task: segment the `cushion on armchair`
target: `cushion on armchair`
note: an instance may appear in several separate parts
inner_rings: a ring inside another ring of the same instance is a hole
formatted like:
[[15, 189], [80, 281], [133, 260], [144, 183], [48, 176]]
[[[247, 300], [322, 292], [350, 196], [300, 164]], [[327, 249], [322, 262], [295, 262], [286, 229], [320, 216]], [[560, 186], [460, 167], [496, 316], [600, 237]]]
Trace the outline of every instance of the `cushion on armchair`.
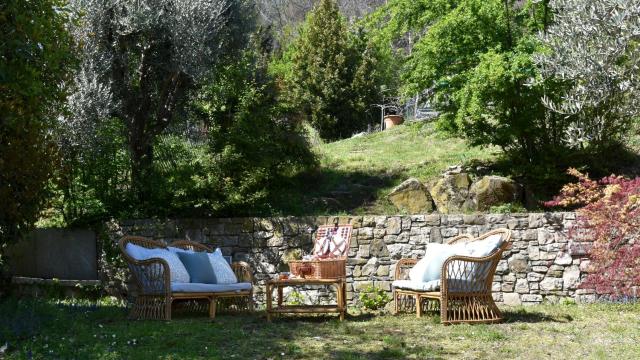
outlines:
[[392, 282], [392, 286], [396, 288], [417, 291], [438, 291], [440, 287], [440, 280], [433, 280], [428, 282], [409, 280], [396, 280]]
[[[447, 244], [431, 243], [427, 245], [425, 256], [420, 260], [416, 264], [409, 272], [409, 277], [412, 281], [427, 282], [440, 279], [444, 262], [451, 256], [457, 256], [486, 257], [494, 252], [503, 242], [501, 234], [495, 234], [481, 240], [456, 244]], [[467, 268], [465, 273], [472, 271], [484, 270], [484, 268], [477, 270], [475, 264]], [[465, 278], [468, 276], [461, 276]]]
[[125, 249], [128, 255], [138, 261], [146, 260], [154, 258], [159, 258], [165, 260], [169, 266], [170, 274], [170, 282], [189, 282], [190, 280], [189, 273], [177, 255], [163, 248], [155, 248], [151, 249], [130, 243], [128, 243]]
[[502, 235], [498, 234], [493, 234], [484, 239], [467, 243], [466, 246], [472, 256], [477, 257], [484, 257], [489, 255], [494, 252], [497, 248], [501, 246], [503, 242]]
[[449, 244], [429, 243], [427, 247], [425, 255], [409, 272], [409, 278], [414, 281], [423, 282], [427, 282], [440, 279], [441, 277], [442, 267], [447, 258], [457, 255], [471, 256], [469, 250], [462, 244]]

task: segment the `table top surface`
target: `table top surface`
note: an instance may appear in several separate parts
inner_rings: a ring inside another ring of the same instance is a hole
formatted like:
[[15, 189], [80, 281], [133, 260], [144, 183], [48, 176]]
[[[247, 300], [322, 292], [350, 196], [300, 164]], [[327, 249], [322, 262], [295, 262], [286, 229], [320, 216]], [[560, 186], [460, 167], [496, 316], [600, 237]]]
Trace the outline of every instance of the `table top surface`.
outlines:
[[267, 284], [278, 285], [293, 285], [314, 284], [332, 284], [344, 282], [345, 280], [344, 278], [326, 279], [317, 279], [295, 278], [291, 278], [287, 279], [272, 279], [267, 281]]

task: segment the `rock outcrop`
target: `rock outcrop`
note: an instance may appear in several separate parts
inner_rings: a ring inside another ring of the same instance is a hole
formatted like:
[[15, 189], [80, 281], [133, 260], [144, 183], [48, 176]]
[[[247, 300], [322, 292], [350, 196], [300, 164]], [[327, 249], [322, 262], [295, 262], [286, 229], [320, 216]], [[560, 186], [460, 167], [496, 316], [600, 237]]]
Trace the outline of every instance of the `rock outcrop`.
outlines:
[[521, 187], [514, 181], [506, 177], [494, 176], [485, 176], [473, 183], [469, 191], [469, 194], [473, 210], [480, 211], [486, 211], [492, 206], [507, 203], [512, 203], [521, 200]]
[[410, 178], [392, 190], [388, 197], [392, 204], [401, 210], [411, 214], [415, 214], [432, 212], [434, 209], [433, 202], [428, 190], [418, 179]]
[[467, 173], [459, 172], [448, 172], [429, 190], [438, 211], [442, 213], [457, 213], [471, 210], [472, 205], [469, 199], [469, 189], [471, 185], [471, 178]]

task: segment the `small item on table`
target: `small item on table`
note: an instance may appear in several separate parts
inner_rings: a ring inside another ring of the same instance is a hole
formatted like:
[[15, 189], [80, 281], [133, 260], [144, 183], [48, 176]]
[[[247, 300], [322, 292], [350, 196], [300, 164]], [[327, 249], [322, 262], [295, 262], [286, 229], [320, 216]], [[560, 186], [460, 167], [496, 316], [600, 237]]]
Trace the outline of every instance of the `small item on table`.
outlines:
[[308, 264], [302, 264], [299, 268], [298, 270], [300, 277], [305, 278], [308, 276], [312, 275], [314, 272], [314, 268], [312, 265]]
[[288, 272], [281, 272], [279, 275], [279, 280], [285, 280], [289, 279], [290, 275], [290, 273]]

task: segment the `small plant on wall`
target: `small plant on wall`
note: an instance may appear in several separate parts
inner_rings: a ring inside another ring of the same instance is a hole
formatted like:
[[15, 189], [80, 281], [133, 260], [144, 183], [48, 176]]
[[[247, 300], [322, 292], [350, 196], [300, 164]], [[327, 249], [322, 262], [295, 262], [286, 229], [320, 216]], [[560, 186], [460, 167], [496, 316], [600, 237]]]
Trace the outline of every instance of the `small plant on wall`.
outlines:
[[391, 297], [383, 289], [370, 285], [364, 291], [360, 293], [359, 299], [362, 307], [367, 310], [378, 310], [384, 308], [387, 303], [391, 302]]
[[558, 196], [551, 201], [545, 203], [545, 206], [556, 207], [577, 208], [576, 224], [570, 230], [569, 237], [578, 241], [593, 241], [589, 256], [591, 260], [586, 279], [581, 283], [581, 288], [594, 289], [597, 294], [608, 296], [614, 299], [638, 296], [640, 284], [640, 177], [633, 179], [612, 175], [596, 181], [574, 169], [570, 169], [568, 173], [578, 178], [578, 182], [565, 185]]

